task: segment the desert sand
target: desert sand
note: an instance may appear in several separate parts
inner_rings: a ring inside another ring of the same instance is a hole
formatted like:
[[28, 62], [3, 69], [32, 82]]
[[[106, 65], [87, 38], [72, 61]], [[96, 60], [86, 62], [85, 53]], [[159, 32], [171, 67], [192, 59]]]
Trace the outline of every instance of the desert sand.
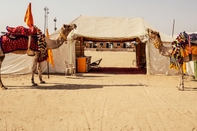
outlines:
[[[66, 76], [63, 74], [53, 74], [48, 77], [46, 73], [42, 76], [47, 83], [34, 87], [31, 86], [31, 74], [21, 75], [3, 75], [2, 77], [3, 83], [10, 89], [6, 90], [0, 90], [0, 131], [197, 131], [197, 83], [191, 77], [187, 76], [185, 80], [185, 91], [180, 91], [176, 88], [179, 82], [179, 76], [152, 75], [116, 74], [77, 73], [76, 76]], [[101, 62], [101, 66], [128, 66], [128, 65], [132, 66], [132, 60], [127, 59], [127, 53], [121, 53], [125, 56], [121, 63], [114, 62], [118, 56], [111, 52], [102, 53], [98, 56], [97, 52], [87, 52], [87, 55], [92, 55], [93, 60], [99, 59], [100, 57], [109, 56]], [[35, 81], [38, 82], [38, 76], [36, 75]]]

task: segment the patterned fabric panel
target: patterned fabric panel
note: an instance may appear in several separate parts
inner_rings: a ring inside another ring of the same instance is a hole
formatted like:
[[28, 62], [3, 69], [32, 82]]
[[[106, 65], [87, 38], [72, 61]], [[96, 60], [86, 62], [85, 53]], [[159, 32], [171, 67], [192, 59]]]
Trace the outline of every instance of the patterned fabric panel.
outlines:
[[30, 29], [31, 28], [26, 28], [22, 26], [12, 27], [7, 26], [6, 28], [8, 32], [8, 34], [16, 36], [22, 36], [20, 35], [25, 36], [36, 35], [36, 31], [34, 31], [34, 28]]
[[[7, 53], [18, 50], [27, 50], [28, 46], [28, 37], [19, 37], [15, 39], [12, 39], [6, 36], [6, 35], [2, 35], [4, 36], [1, 36], [1, 46], [4, 53]], [[35, 50], [33, 51], [38, 51], [38, 46], [37, 39], [36, 37], [32, 37], [30, 45], [30, 49]]]

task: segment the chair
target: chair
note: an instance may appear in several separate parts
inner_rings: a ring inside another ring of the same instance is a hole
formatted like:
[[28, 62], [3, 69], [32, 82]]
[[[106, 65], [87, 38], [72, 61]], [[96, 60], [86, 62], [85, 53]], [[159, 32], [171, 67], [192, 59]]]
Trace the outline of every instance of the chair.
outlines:
[[102, 60], [102, 58], [98, 60], [94, 62], [93, 62], [89, 65], [90, 67], [90, 69], [95, 68], [100, 68], [100, 64]]
[[[65, 75], [68, 75], [70, 73], [70, 75], [75, 75], [76, 73], [76, 69], [73, 63], [68, 63], [66, 60], [65, 63]], [[70, 71], [71, 72], [69, 72], [69, 71]]]

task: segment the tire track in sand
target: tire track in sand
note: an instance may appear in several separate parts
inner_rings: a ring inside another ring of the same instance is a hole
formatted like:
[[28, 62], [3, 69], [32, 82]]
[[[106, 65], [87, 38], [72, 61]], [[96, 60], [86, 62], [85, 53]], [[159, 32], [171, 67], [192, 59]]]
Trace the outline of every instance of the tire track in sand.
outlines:
[[[91, 131], [93, 130], [93, 125], [89, 117], [88, 116], [88, 115], [85, 104], [83, 102], [79, 94], [79, 92], [77, 92], [77, 96], [81, 104], [81, 106], [83, 110], [86, 121], [89, 129]], [[100, 127], [101, 131], [104, 131], [105, 129], [104, 122], [105, 124], [104, 117], [105, 112], [106, 114], [107, 107], [107, 103], [109, 99], [110, 94], [108, 94], [105, 99], [103, 106], [102, 113], [101, 111], [101, 115], [100, 119], [101, 117], [101, 122]]]
[[82, 109], [84, 113], [85, 118], [88, 126], [88, 129], [91, 131], [93, 130], [93, 126], [92, 122], [91, 122], [89, 117], [88, 116], [87, 109], [86, 111], [85, 105], [82, 100], [79, 94], [79, 91], [77, 91], [77, 96], [81, 104]]
[[[134, 130], [136, 127], [136, 130], [142, 131], [147, 130], [145, 131], [150, 131], [154, 130], [150, 127], [150, 121], [146, 120], [148, 119], [143, 117], [143, 119], [140, 117], [140, 118], [139, 117], [139, 112], [140, 112], [141, 115], [141, 110], [139, 110], [138, 114], [136, 115], [138, 116], [134, 116], [138, 118], [140, 119], [140, 120], [144, 120], [142, 121], [144, 122], [140, 122], [137, 120], [135, 121], [136, 125], [137, 126], [133, 125]], [[133, 96], [134, 95], [129, 92], [131, 91], [126, 92], [126, 95], [127, 93], [129, 99], [130, 99], [128, 103], [125, 99], [125, 104], [128, 105], [129, 105], [132, 103], [130, 102], [134, 102], [132, 104], [139, 103], [140, 102], [139, 98], [136, 98]], [[137, 106], [141, 106], [139, 108], [145, 109], [146, 108], [143, 104], [141, 104]], [[142, 85], [141, 83], [137, 85], [142, 87], [145, 85], [143, 84]], [[148, 124], [143, 124], [142, 128], [141, 125], [141, 123], [146, 123]], [[133, 89], [131, 88], [128, 89], [132, 91], [131, 92], [133, 92]]]
[[[147, 91], [147, 89], [146, 89], [147, 87], [146, 86], [143, 86], [143, 88], [145, 92], [147, 95], [152, 105], [152, 104], [155, 110], [156, 110], [156, 105], [154, 104], [153, 99], [151, 97], [150, 93]], [[159, 114], [156, 112], [157, 115], [161, 124], [162, 124], [163, 129], [166, 131], [167, 130], [164, 124], [165, 122], [162, 119], [159, 113]], [[151, 123], [151, 120], [147, 119], [149, 123]], [[150, 126], [150, 128], [153, 128]], [[159, 100], [159, 99], [158, 99]], [[151, 124], [150, 125], [151, 125]], [[154, 128], [153, 129], [154, 129]], [[152, 130], [152, 129], [151, 129]]]
[[[148, 96], [150, 100], [154, 107], [155, 109], [156, 107], [156, 106], [153, 101], [153, 98], [151, 98], [151, 96], [155, 98], [165, 107], [166, 107], [170, 108], [169, 107], [180, 117], [186, 120], [192, 125], [193, 125], [196, 130], [197, 128], [196, 122], [195, 124], [193, 121], [186, 117], [181, 114], [176, 107], [175, 107], [168, 102], [161, 94], [150, 88], [147, 88], [151, 90], [152, 91], [148, 91], [146, 88], [148, 87], [144, 86], [144, 89]], [[162, 120], [159, 114], [157, 113], [161, 121], [162, 123]]]
[[104, 131], [104, 126], [105, 128], [104, 123], [105, 123], [104, 118], [104, 114], [106, 113], [107, 107], [107, 103], [109, 99], [110, 94], [108, 94], [104, 102], [103, 107], [102, 113], [101, 116], [101, 131]]

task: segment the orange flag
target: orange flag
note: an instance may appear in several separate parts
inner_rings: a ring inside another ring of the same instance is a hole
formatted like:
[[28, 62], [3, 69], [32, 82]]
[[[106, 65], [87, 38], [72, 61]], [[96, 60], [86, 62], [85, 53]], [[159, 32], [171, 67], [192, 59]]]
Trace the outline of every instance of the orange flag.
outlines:
[[186, 68], [186, 62], [183, 62], [182, 68], [184, 75], [187, 71]]
[[32, 27], [34, 24], [33, 18], [31, 10], [31, 3], [29, 3], [28, 7], [25, 14], [24, 21], [25, 23], [26, 21], [26, 24], [30, 27]]
[[[54, 68], [54, 62], [53, 58], [52, 51], [51, 49], [46, 50], [48, 51], [48, 56], [47, 60]], [[50, 38], [48, 31], [48, 29], [46, 29], [46, 37], [49, 38]]]

